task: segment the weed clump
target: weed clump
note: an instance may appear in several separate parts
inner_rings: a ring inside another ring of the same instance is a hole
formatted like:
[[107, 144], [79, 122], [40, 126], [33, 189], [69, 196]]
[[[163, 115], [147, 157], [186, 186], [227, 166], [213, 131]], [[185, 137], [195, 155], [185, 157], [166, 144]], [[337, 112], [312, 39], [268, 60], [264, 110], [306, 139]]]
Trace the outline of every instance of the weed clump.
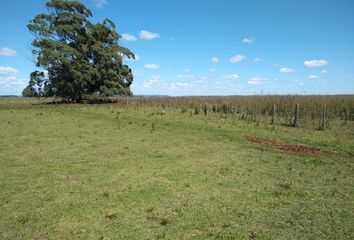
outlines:
[[161, 218], [159, 222], [160, 224], [160, 225], [164, 226], [168, 224], [169, 222], [167, 218]]
[[117, 218], [118, 216], [116, 212], [110, 212], [106, 214], [105, 217], [106, 218], [111, 219], [109, 220], [113, 220]]

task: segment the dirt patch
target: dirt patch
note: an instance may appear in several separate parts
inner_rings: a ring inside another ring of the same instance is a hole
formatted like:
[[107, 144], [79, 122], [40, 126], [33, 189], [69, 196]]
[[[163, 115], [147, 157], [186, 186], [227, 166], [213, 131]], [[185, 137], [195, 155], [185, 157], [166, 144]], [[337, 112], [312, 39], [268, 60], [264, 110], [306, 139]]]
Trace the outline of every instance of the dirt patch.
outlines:
[[250, 136], [246, 138], [248, 141], [260, 144], [271, 145], [282, 151], [288, 152], [303, 153], [312, 154], [316, 154], [325, 152], [329, 152], [328, 151], [315, 147], [305, 145], [297, 144], [288, 144], [268, 138], [262, 138]]
[[249, 141], [261, 144], [268, 144], [277, 145], [281, 143], [273, 139], [267, 138], [266, 138], [250, 137], [252, 136], [248, 137], [247, 136], [247, 140], [249, 140]]
[[286, 144], [282, 146], [281, 145], [280, 150], [281, 150], [289, 152], [295, 152], [304, 153], [315, 154], [323, 152], [327, 152], [326, 151], [316, 147], [314, 147], [303, 145], [298, 145]]

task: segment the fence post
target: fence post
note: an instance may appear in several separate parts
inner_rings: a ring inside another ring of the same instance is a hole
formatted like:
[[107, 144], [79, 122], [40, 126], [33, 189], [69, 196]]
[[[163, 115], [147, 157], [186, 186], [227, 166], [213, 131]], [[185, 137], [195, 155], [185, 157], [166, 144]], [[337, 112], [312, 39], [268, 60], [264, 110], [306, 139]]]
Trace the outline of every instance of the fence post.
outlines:
[[325, 104], [322, 109], [322, 119], [321, 130], [325, 130], [327, 126], [326, 127], [327, 123], [326, 125], [327, 115], [327, 108]]
[[207, 103], [205, 103], [204, 108], [204, 113], [206, 117], [208, 110], [208, 108]]
[[274, 104], [273, 103], [272, 116], [271, 124], [274, 125], [276, 124], [276, 105]]
[[299, 122], [299, 104], [295, 104], [294, 120], [293, 126], [295, 127], [299, 127], [300, 123]]
[[257, 121], [257, 112], [258, 108], [257, 110], [257, 105], [256, 103], [255, 108], [253, 112], [253, 120], [252, 118], [253, 122], [255, 122]]

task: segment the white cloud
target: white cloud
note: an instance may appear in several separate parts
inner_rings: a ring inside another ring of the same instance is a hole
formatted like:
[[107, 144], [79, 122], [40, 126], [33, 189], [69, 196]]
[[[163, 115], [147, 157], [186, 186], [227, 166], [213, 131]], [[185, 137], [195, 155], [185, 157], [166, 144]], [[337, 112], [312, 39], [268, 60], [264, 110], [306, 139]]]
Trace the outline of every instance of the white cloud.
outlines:
[[188, 87], [191, 85], [187, 83], [177, 82], [175, 85], [178, 87]]
[[256, 63], [261, 61], [261, 59], [257, 57], [256, 59], [255, 57], [253, 61], [256, 62]]
[[161, 82], [161, 78], [160, 75], [153, 75], [155, 76], [151, 76], [150, 79], [147, 80], [142, 83], [141, 86], [144, 88], [151, 88], [151, 86], [157, 83], [160, 83]]
[[5, 84], [9, 84], [11, 82], [16, 80], [17, 78], [14, 76], [8, 76], [0, 75], [0, 83], [1, 85]]
[[223, 88], [223, 84], [221, 82], [217, 81], [214, 83], [214, 88], [221, 89]]
[[136, 77], [143, 76], [143, 72], [139, 71], [133, 71], [132, 73], [134, 77]]
[[2, 48], [0, 50], [0, 56], [11, 57], [15, 56], [17, 55], [16, 51], [6, 47]]
[[308, 60], [304, 61], [304, 64], [306, 67], [313, 68], [324, 66], [329, 64], [330, 63], [326, 60], [320, 59], [322, 60]]
[[4, 74], [9, 75], [17, 74], [18, 72], [18, 70], [12, 67], [8, 66], [0, 66], [0, 74]]
[[198, 75], [198, 78], [201, 78], [199, 79], [204, 81], [209, 79], [209, 77], [208, 76]]
[[177, 75], [178, 78], [185, 79], [190, 79], [194, 78], [194, 75], [190, 74], [181, 74]]
[[254, 41], [254, 39], [252, 38], [244, 38], [242, 41], [242, 43], [249, 44], [253, 43]]
[[155, 70], [160, 68], [160, 65], [153, 63], [149, 64], [145, 64], [144, 67], [146, 68]]
[[295, 70], [291, 68], [281, 68], [279, 71], [282, 73], [291, 73], [295, 72]]
[[244, 60], [245, 58], [246, 60], [246, 57], [242, 55], [237, 54], [237, 55], [234, 56], [230, 58], [230, 62], [233, 63], [237, 63]]
[[227, 74], [229, 75], [224, 75], [223, 78], [227, 80], [235, 80], [239, 78], [240, 77], [236, 74]]
[[329, 71], [325, 70], [322, 70], [321, 73], [323, 74], [325, 74]]
[[139, 34], [140, 38], [142, 39], [151, 40], [156, 38], [160, 38], [160, 35], [159, 34], [150, 32], [145, 30], [141, 30]]
[[198, 80], [193, 81], [193, 83], [198, 83], [196, 84], [205, 83], [205, 80], [200, 79]]
[[304, 84], [303, 81], [299, 80], [296, 80], [297, 83], [301, 86], [305, 85]]
[[192, 71], [189, 69], [183, 69], [183, 71], [188, 73]]
[[23, 89], [27, 84], [29, 80], [18, 79], [18, 77], [19, 71], [16, 69], [12, 67], [8, 66], [0, 66], [0, 95], [20, 95]]
[[150, 80], [147, 82], [151, 83], [155, 83], [160, 82], [161, 78], [161, 76], [159, 75], [155, 75], [151, 76]]
[[18, 80], [16, 76], [6, 76], [2, 75], [2, 77], [0, 74], [0, 84], [5, 85], [14, 85], [25, 84], [24, 81], [23, 81], [19, 79]]
[[12, 86], [18, 86], [21, 88], [17, 89], [8, 89], [11, 90], [18, 90], [18, 92], [22, 91], [23, 88], [27, 85], [27, 81], [23, 80], [24, 79], [19, 79], [15, 76], [10, 76], [0, 75], [0, 94], [2, 94], [1, 91]]
[[319, 78], [317, 77], [319, 76], [312, 74], [308, 76], [308, 78], [313, 79]]
[[265, 82], [264, 81], [268, 80], [268, 78], [259, 76], [254, 76], [256, 77], [253, 77], [248, 80], [248, 84], [254, 85], [256, 86], [261, 85]]
[[102, 8], [109, 3], [105, 0], [93, 0], [93, 1], [95, 4], [97, 8]]
[[216, 72], [218, 70], [215, 68], [209, 68], [208, 71], [211, 72]]
[[137, 38], [134, 36], [130, 34], [124, 33], [123, 32], [121, 39], [125, 41], [137, 41]]
[[211, 57], [211, 62], [214, 63], [219, 63], [220, 61], [219, 57], [213, 57], [212, 59]]

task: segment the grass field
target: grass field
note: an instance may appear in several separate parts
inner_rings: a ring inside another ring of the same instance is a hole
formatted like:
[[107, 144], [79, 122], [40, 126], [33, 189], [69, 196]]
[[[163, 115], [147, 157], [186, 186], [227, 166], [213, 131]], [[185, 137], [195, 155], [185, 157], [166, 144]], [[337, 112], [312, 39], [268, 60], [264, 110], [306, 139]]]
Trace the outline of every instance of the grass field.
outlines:
[[328, 131], [320, 131], [303, 127], [272, 126], [265, 122], [254, 123], [240, 120], [236, 117], [221, 118], [217, 113], [209, 115], [182, 113], [180, 109], [135, 106], [101, 105], [32, 105], [26, 99], [10, 100], [0, 100], [0, 239], [184, 239], [354, 239], [354, 122], [333, 124]]

